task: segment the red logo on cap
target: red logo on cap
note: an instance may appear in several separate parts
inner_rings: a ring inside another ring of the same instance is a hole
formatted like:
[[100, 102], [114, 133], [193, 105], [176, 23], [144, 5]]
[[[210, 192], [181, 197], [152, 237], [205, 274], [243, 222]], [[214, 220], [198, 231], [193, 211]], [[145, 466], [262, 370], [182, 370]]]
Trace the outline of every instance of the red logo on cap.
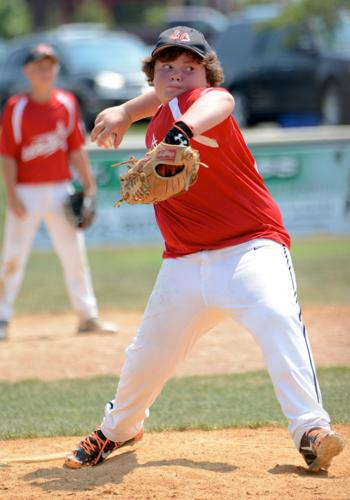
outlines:
[[190, 42], [190, 37], [188, 33], [180, 30], [175, 30], [172, 34], [170, 38], [174, 40], [178, 40], [186, 42]]
[[36, 50], [37, 52], [44, 53], [48, 53], [52, 54], [53, 52], [52, 48], [49, 45], [42, 43], [38, 45], [37, 44]]

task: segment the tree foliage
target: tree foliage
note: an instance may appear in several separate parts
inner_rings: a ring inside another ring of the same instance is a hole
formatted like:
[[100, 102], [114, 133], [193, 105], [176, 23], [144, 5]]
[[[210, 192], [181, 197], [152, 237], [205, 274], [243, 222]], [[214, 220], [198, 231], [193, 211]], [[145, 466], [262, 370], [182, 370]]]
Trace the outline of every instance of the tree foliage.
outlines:
[[325, 26], [330, 30], [334, 27], [341, 14], [344, 10], [350, 10], [350, 0], [300, 0], [299, 2], [287, 3], [286, 7], [283, 9], [283, 13], [280, 19], [286, 22], [301, 21], [309, 18], [316, 17], [322, 19]]
[[11, 38], [28, 32], [31, 28], [31, 17], [26, 2], [23, 0], [0, 0], [0, 38]]
[[[278, 2], [273, 2], [281, 5], [281, 11], [280, 22], [284, 24], [291, 22], [297, 22], [306, 20], [313, 17], [317, 17], [323, 20], [324, 24], [330, 28], [332, 28], [343, 11], [347, 9], [350, 13], [350, 0], [285, 0], [281, 0]], [[257, 5], [271, 3], [267, 0], [241, 0], [240, 5], [242, 7], [250, 5]]]
[[86, 22], [110, 24], [111, 20], [107, 8], [98, 0], [91, 0], [87, 2], [81, 2], [75, 9], [73, 17], [72, 22]]

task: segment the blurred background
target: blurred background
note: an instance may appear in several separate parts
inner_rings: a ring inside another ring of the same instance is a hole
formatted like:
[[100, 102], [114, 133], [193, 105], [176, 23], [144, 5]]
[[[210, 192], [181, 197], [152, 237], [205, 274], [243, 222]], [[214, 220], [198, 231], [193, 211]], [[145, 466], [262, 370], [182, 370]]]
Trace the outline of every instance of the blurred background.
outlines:
[[233, 93], [236, 102], [235, 117], [241, 126], [246, 127], [268, 122], [284, 127], [326, 124], [334, 125], [350, 123], [350, 0], [295, 0], [274, 2], [245, 0], [190, 0], [184, 1], [95, 0], [1, 0], [0, 5], [0, 110], [9, 95], [21, 91], [26, 87], [20, 68], [27, 47], [43, 39], [54, 45], [61, 59], [61, 68], [58, 85], [73, 91], [79, 100], [87, 129], [91, 130], [96, 113], [107, 106], [120, 103], [147, 89], [144, 76], [140, 70], [140, 61], [150, 50], [160, 32], [167, 27], [185, 24], [201, 30], [218, 53], [225, 72], [225, 86]]

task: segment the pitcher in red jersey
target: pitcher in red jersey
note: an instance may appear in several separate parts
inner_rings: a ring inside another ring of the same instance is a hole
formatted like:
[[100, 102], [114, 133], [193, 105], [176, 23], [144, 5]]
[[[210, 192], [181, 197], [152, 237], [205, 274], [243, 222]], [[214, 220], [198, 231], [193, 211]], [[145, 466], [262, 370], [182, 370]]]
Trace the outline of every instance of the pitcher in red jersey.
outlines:
[[142, 438], [144, 420], [149, 414], [149, 408], [179, 364], [187, 355], [199, 337], [216, 325], [225, 316], [233, 318], [248, 329], [261, 348], [278, 400], [289, 424], [289, 430], [295, 444], [312, 471], [327, 469], [333, 457], [343, 450], [344, 438], [330, 429], [330, 419], [323, 407], [311, 352], [297, 299], [295, 277], [289, 251], [290, 239], [283, 223], [280, 211], [265, 185], [254, 160], [232, 115], [234, 100], [227, 90], [219, 87], [224, 77], [216, 57], [201, 33], [188, 27], [180, 26], [162, 32], [150, 57], [145, 60], [143, 68], [155, 91], [130, 101], [125, 105], [103, 111], [97, 118], [92, 137], [101, 146], [112, 144], [117, 147], [131, 123], [147, 116], [152, 116], [146, 135], [146, 147], [150, 148], [161, 141], [171, 144], [190, 145], [199, 151], [201, 161], [210, 168], [200, 169], [198, 180], [188, 191], [154, 205], [156, 219], [164, 239], [163, 262], [138, 332], [129, 348], [114, 400], [107, 404], [101, 426], [83, 440], [74, 451], [67, 456], [66, 465], [72, 468], [95, 465], [103, 461], [113, 450]]

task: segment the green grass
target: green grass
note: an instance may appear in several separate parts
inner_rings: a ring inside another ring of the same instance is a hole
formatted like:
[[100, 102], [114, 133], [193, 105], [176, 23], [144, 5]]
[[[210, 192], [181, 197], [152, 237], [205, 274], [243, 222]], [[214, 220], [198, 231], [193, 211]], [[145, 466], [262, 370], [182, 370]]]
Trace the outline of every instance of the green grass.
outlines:
[[320, 304], [350, 304], [350, 237], [325, 237], [317, 237], [293, 240], [292, 251], [292, 255], [297, 278], [300, 299], [304, 302]]
[[[286, 426], [286, 422], [275, 397], [266, 370], [241, 374], [173, 379], [167, 383], [162, 393], [152, 408], [150, 417], [146, 423], [146, 430], [153, 431], [196, 429], [213, 429], [233, 427], [258, 427], [264, 425]], [[16, 383], [0, 382], [0, 439], [27, 437], [67, 435], [82, 435], [91, 431], [93, 427], [101, 421], [105, 402], [112, 398], [115, 391], [116, 379], [111, 377], [100, 377], [87, 380], [63, 380], [54, 382], [28, 381]], [[319, 379], [323, 392], [324, 405], [331, 415], [334, 423], [350, 424], [350, 367], [344, 368], [338, 367], [318, 370]]]
[[[98, 249], [89, 251], [89, 258], [93, 279], [94, 288], [101, 309], [125, 309], [142, 310], [146, 303], [147, 298], [153, 286], [161, 261], [161, 247], [122, 247], [113, 249]], [[16, 303], [16, 310], [18, 314], [33, 313], [61, 313], [71, 309], [63, 280], [63, 274], [57, 256], [51, 252], [33, 252], [29, 260], [23, 284]]]
[[[154, 283], [161, 261], [161, 246], [147, 247], [136, 246], [89, 250], [89, 258], [95, 290], [101, 309], [117, 309], [142, 310]], [[333, 238], [325, 237], [299, 240], [294, 241], [292, 254], [297, 277], [299, 297], [301, 304], [350, 304], [350, 237], [341, 237]], [[17, 314], [36, 313], [62, 313], [70, 309], [61, 269], [56, 255], [51, 252], [32, 252], [27, 267], [24, 282], [16, 303]]]

